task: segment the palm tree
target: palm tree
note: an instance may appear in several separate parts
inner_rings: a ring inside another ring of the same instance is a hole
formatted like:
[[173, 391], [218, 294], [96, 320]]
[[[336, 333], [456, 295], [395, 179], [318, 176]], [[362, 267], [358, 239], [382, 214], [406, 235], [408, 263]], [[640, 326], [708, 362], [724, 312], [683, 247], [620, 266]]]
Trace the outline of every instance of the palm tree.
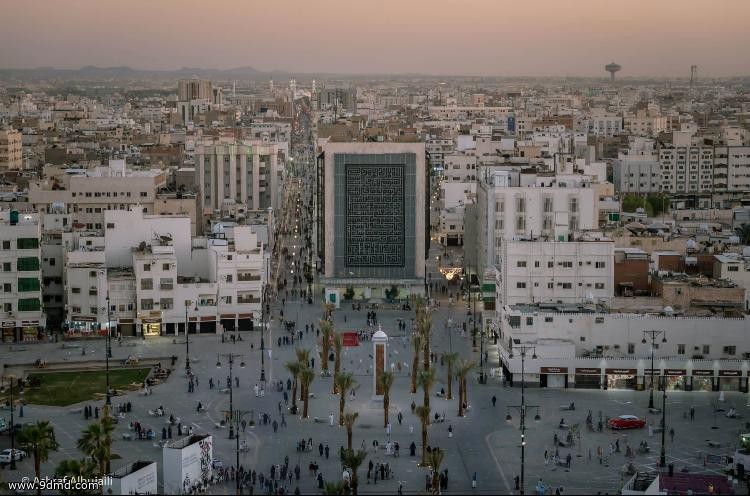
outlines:
[[360, 413], [354, 412], [345, 412], [343, 419], [343, 423], [346, 428], [347, 434], [347, 446], [350, 451], [352, 448], [352, 435], [353, 427]]
[[315, 373], [310, 367], [305, 367], [300, 370], [299, 375], [300, 376], [301, 388], [303, 399], [303, 412], [302, 417], [307, 419], [308, 415], [309, 388], [315, 377]]
[[454, 368], [458, 360], [459, 356], [458, 352], [454, 352], [450, 353], [443, 353], [443, 360], [447, 368], [447, 383], [448, 387], [446, 399], [451, 400], [452, 398], [452, 386], [453, 374]]
[[[66, 476], [70, 478], [79, 477], [86, 479], [93, 479], [98, 476], [96, 463], [84, 460], [66, 459], [59, 463], [55, 470], [55, 477], [62, 478]], [[61, 490], [61, 494], [96, 494], [97, 491], [90, 489], [88, 490], [76, 489], [74, 490]]]
[[432, 469], [432, 481], [431, 485], [433, 494], [440, 494], [440, 470], [444, 457], [444, 451], [438, 448], [433, 448], [427, 458], [427, 463]]
[[456, 376], [459, 384], [459, 401], [458, 416], [464, 417], [464, 410], [463, 406], [467, 401], [467, 375], [475, 368], [475, 363], [465, 360], [461, 360], [457, 366]]
[[114, 429], [112, 422], [104, 422], [100, 421], [90, 425], [82, 431], [82, 437], [77, 441], [77, 448], [90, 457], [97, 463], [99, 471], [99, 476], [102, 477], [108, 473], [108, 467], [111, 456], [111, 435]]
[[425, 370], [430, 369], [430, 340], [432, 329], [431, 321], [429, 315], [425, 312], [422, 317], [418, 322], [418, 327], [423, 339], [423, 366]]
[[[59, 445], [55, 440], [54, 429], [48, 421], [38, 421], [35, 424], [24, 426], [20, 431], [17, 438], [20, 446], [28, 452], [32, 454], [34, 459], [34, 468], [36, 477], [40, 479], [41, 464], [48, 460], [50, 451], [58, 451]], [[41, 496], [41, 486], [37, 490], [37, 494]]]
[[325, 303], [323, 304], [324, 314], [324, 318], [327, 322], [331, 316], [334, 309], [335, 309], [335, 305], [331, 303]]
[[340, 395], [339, 406], [340, 414], [339, 425], [343, 425], [343, 419], [346, 395], [356, 384], [352, 374], [345, 371], [334, 376], [334, 382], [335, 382]]
[[390, 395], [390, 391], [395, 379], [394, 373], [387, 371], [382, 371], [378, 378], [379, 383], [383, 393], [384, 421], [384, 428], [388, 426], [389, 420], [389, 411]]
[[[343, 338], [341, 334], [334, 331], [333, 334], [333, 344], [335, 356], [334, 369], [334, 375], [340, 373], [341, 367], [341, 354], [343, 346]], [[337, 394], [336, 384], [334, 380], [332, 394]]]
[[324, 489], [322, 493], [323, 495], [336, 496], [345, 495], [349, 494], [349, 489], [343, 481], [336, 481], [330, 482], [325, 482]]
[[297, 361], [290, 361], [285, 364], [285, 368], [289, 371], [293, 378], [292, 410], [295, 410], [296, 406], [297, 396], [298, 378], [301, 370], [303, 368], [301, 363]]
[[430, 405], [430, 393], [431, 389], [436, 381], [436, 372], [434, 368], [424, 370], [420, 371], [417, 380], [419, 386], [423, 388], [424, 396], [423, 405], [429, 407]]
[[430, 423], [431, 410], [429, 406], [417, 406], [416, 412], [420, 420], [421, 425], [422, 445], [422, 466], [426, 465], [427, 461], [426, 458], [427, 436], [427, 428]]
[[419, 332], [414, 332], [412, 335], [412, 343], [414, 351], [414, 355], [412, 364], [411, 379], [411, 393], [414, 394], [416, 393], [417, 385], [417, 375], [419, 371], [419, 361], [420, 353], [423, 347], [423, 335]]
[[303, 367], [309, 367], [310, 365], [309, 360], [310, 362], [310, 350], [306, 349], [296, 348], [295, 352], [297, 360]]
[[328, 320], [320, 320], [321, 340], [321, 366], [323, 370], [327, 372], [329, 369], [328, 362], [334, 329], [333, 323]]
[[348, 449], [343, 451], [342, 464], [351, 469], [352, 473], [351, 485], [352, 495], [358, 495], [358, 477], [357, 473], [360, 466], [362, 465], [366, 458], [366, 450], [361, 449], [355, 452], [354, 450]]

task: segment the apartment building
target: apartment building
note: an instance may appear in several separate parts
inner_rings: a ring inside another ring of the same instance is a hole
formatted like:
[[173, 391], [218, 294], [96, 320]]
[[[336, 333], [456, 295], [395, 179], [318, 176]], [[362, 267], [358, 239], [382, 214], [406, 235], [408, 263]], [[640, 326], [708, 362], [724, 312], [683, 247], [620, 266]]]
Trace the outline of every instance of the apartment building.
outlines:
[[141, 206], [147, 214], [154, 212], [154, 203], [158, 189], [166, 185], [167, 176], [165, 171], [157, 170], [135, 170], [127, 168], [124, 160], [111, 160], [108, 166], [91, 169], [70, 169], [52, 178], [34, 181], [29, 184], [29, 202], [39, 212], [43, 214], [56, 209], [62, 209], [67, 213], [72, 214], [72, 222], [74, 226], [87, 229], [104, 229], [104, 212], [111, 210], [126, 210], [137, 205]]
[[0, 215], [0, 330], [3, 342], [35, 341], [41, 338], [41, 334], [46, 326], [46, 320], [42, 308], [40, 250], [41, 227], [37, 214], [20, 212], [16, 210], [1, 210]]
[[630, 134], [638, 136], [657, 137], [659, 133], [667, 131], [669, 124], [667, 116], [661, 115], [657, 112], [640, 108], [634, 115], [626, 115], [624, 118], [624, 130]]
[[646, 194], [657, 193], [662, 190], [663, 179], [662, 165], [656, 152], [653, 151], [649, 153], [635, 154], [624, 154], [620, 153], [617, 159], [613, 163], [612, 167], [614, 184], [618, 192], [627, 193]]
[[477, 232], [479, 237], [478, 244], [480, 264], [491, 266], [502, 262], [502, 248], [504, 241], [515, 239], [541, 237], [548, 240], [567, 241], [574, 232], [597, 229], [598, 225], [598, 200], [595, 189], [585, 183], [571, 183], [565, 186], [509, 186], [507, 182], [499, 181], [496, 175], [480, 181], [477, 192], [479, 221]]
[[623, 129], [623, 118], [619, 115], [607, 112], [602, 109], [595, 109], [587, 116], [588, 126], [588, 133], [596, 136], [611, 137], [622, 133]]
[[520, 241], [508, 240], [501, 246], [500, 265], [501, 269], [496, 294], [496, 301], [503, 305], [546, 302], [561, 303], [579, 303], [585, 301], [609, 302], [614, 295], [614, 243], [608, 239], [593, 241], [551, 242], [547, 241]]
[[271, 208], [278, 209], [281, 196], [281, 189], [284, 178], [284, 164], [278, 160], [278, 146], [274, 144], [251, 144], [247, 142], [200, 144], [196, 146], [196, 182], [200, 191], [201, 211], [214, 211], [220, 209], [224, 199], [230, 199], [246, 205], [248, 209], [254, 210]]
[[[713, 191], [714, 179], [714, 147], [690, 146], [679, 146], [671, 148], [664, 148], [659, 150], [659, 159], [662, 175], [661, 187], [662, 191], [673, 194], [709, 194]], [[710, 197], [705, 204], [699, 206], [710, 206]]]
[[477, 163], [477, 157], [472, 154], [448, 154], [444, 156], [444, 164], [443, 181], [463, 182], [474, 181], [478, 178]]
[[453, 152], [454, 150], [454, 144], [453, 139], [447, 138], [428, 138], [425, 143], [425, 150], [431, 166], [434, 170], [441, 171], [444, 169], [445, 156]]
[[11, 129], [0, 129], [0, 171], [19, 170], [23, 168], [22, 137], [22, 132]]
[[211, 80], [191, 79], [182, 79], [178, 81], [178, 97], [179, 101], [187, 101], [204, 99], [205, 100], [211, 100], [213, 97], [213, 88]]

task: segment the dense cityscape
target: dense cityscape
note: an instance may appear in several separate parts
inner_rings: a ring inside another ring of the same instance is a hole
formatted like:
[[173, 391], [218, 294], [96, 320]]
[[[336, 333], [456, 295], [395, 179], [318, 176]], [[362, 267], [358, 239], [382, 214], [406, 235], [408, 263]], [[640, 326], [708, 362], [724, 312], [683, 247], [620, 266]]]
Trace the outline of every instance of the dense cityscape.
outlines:
[[623, 60], [590, 60], [589, 76], [540, 77], [261, 71], [246, 65], [235, 69], [148, 69], [114, 66], [0, 68], [0, 467], [1, 492], [17, 494], [746, 494], [750, 464], [750, 167], [750, 76], [716, 76], [689, 62], [679, 76], [637, 76]]

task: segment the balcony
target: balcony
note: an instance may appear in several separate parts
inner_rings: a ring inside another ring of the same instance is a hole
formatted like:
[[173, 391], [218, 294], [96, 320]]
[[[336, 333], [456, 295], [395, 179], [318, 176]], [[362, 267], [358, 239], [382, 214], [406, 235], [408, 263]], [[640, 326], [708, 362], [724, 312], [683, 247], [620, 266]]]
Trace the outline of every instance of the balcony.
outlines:
[[171, 283], [161, 283], [160, 286], [159, 286], [161, 290], [172, 290], [174, 289], [174, 285]]
[[262, 280], [260, 275], [256, 275], [249, 273], [238, 273], [237, 277], [237, 281], [240, 282], [247, 282], [258, 281]]
[[261, 299], [255, 297], [251, 295], [246, 295], [244, 296], [238, 296], [237, 302], [240, 304], [256, 304], [261, 302]]

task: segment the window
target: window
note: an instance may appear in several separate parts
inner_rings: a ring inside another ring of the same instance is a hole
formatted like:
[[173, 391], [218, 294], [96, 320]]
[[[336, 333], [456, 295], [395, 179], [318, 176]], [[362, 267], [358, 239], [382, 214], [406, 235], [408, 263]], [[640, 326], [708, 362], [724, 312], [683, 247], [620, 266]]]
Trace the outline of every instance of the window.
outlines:
[[554, 266], [554, 262], [552, 261], [548, 261], [548, 265], [547, 263], [548, 268], [553, 268]]
[[10, 240], [3, 240], [2, 245], [2, 249], [6, 250], [10, 250], [11, 248], [11, 244]]
[[226, 282], [232, 282], [233, 280], [233, 275], [231, 274], [227, 274], [226, 277]]
[[145, 263], [143, 266], [143, 270], [146, 271], [150, 271], [151, 265], [150, 263]]
[[160, 306], [161, 310], [165, 310], [174, 308], [173, 307], [173, 299], [171, 298], [161, 298], [160, 301]]
[[170, 264], [168, 263], [163, 263], [162, 266], [162, 270], [166, 271], [170, 270]]
[[633, 343], [628, 343], [627, 346], [627, 353], [630, 354], [634, 354], [635, 352], [635, 344]]
[[534, 267], [537, 268], [541, 267], [540, 266], [540, 262], [539, 261], [535, 261], [534, 263]]
[[684, 355], [685, 353], [686, 345], [684, 344], [678, 344], [677, 347], [677, 354], [680, 355]]
[[147, 197], [147, 192], [140, 192], [140, 197]]
[[56, 264], [56, 259], [54, 258], [50, 258], [49, 261], [49, 265], [51, 266], [55, 266]]
[[3, 271], [5, 272], [9, 272], [12, 270], [11, 267], [11, 263], [9, 262], [4, 262], [3, 265]]
[[97, 272], [95, 271], [90, 271], [89, 273], [89, 277], [96, 278], [97, 274]]
[[595, 289], [599, 289], [603, 290], [605, 287], [604, 283], [595, 283]]
[[564, 262], [560, 262], [559, 266], [560, 265], [565, 268], [572, 268], [573, 266], [573, 265], [572, 261], [562, 261]]
[[73, 287], [72, 289], [72, 293], [75, 294], [80, 294], [80, 288], [78, 287]]
[[35, 249], [39, 248], [39, 242], [38, 238], [17, 238], [17, 249]]
[[549, 323], [553, 322], [553, 317], [549, 316], [545, 317], [545, 323]]
[[98, 313], [97, 307], [90, 307], [90, 314], [95, 315]]
[[27, 311], [37, 311], [41, 309], [41, 303], [40, 299], [36, 298], [29, 298], [25, 299], [18, 299], [18, 311], [22, 312]]
[[527, 266], [526, 261], [517, 261], [517, 267], [522, 268]]
[[547, 288], [550, 289], [554, 289], [554, 284], [553, 282], [549, 282], [547, 285]]
[[723, 349], [723, 354], [726, 355], [735, 355], [736, 353], [736, 346], [724, 346]]
[[518, 289], [522, 289], [526, 288], [526, 283], [524, 282], [517, 282], [516, 286]]
[[12, 285], [9, 283], [4, 283], [3, 286], [3, 291], [6, 293], [12, 292]]
[[228, 296], [224, 297], [225, 301], [226, 304], [232, 304], [232, 296]]
[[526, 317], [526, 325], [528, 326], [532, 326], [534, 324], [534, 320], [533, 317]]
[[141, 290], [149, 290], [153, 289], [153, 279], [149, 278], [147, 279], [142, 279], [141, 282]]
[[603, 262], [596, 262], [595, 267], [598, 268], [605, 268], [605, 262], [601, 261]]
[[508, 318], [508, 322], [511, 328], [520, 328], [521, 322], [521, 317], [516, 315], [517, 316], [509, 316]]
[[739, 266], [733, 265], [732, 266], [728, 266], [728, 271], [731, 272], [738, 272], [739, 270]]
[[152, 310], [153, 308], [153, 299], [142, 299], [141, 302], [141, 308], [144, 310]]
[[572, 283], [562, 283], [562, 288], [565, 289], [572, 289]]
[[706, 355], [710, 354], [710, 345], [703, 345], [702, 348], [702, 354]]
[[72, 306], [71, 311], [73, 313], [77, 313], [75, 314], [81, 313], [81, 308], [77, 306]]

